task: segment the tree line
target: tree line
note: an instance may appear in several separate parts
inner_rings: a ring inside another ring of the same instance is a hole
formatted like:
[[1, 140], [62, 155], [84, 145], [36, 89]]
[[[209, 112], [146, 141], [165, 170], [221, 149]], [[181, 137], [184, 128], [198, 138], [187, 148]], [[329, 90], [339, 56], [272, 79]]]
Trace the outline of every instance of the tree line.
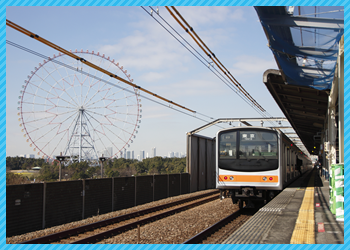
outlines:
[[[186, 172], [186, 158], [169, 158], [155, 157], [145, 159], [142, 161], [120, 158], [121, 159], [108, 159], [103, 164], [103, 177], [122, 177], [146, 175], [183, 173]], [[35, 181], [57, 181], [59, 178], [59, 163], [55, 161], [52, 163], [45, 162], [45, 160], [41, 159], [18, 157], [6, 157], [6, 171], [15, 170], [30, 170], [34, 167], [41, 167], [38, 177], [35, 177]], [[94, 165], [90, 162], [82, 161], [84, 162], [64, 163], [62, 167], [62, 173], [61, 178], [64, 180], [73, 180], [95, 178], [101, 178], [101, 165]], [[10, 180], [15, 184], [26, 182], [25, 178], [21, 177], [21, 180], [15, 180], [17, 176], [10, 173], [6, 173], [7, 185]], [[28, 178], [27, 183], [33, 181], [34, 177]]]

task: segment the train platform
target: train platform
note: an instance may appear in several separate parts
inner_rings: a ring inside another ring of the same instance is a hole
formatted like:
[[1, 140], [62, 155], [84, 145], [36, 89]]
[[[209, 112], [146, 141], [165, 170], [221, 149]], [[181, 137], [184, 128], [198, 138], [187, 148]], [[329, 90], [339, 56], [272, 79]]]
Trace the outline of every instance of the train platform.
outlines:
[[262, 208], [238, 230], [228, 237], [222, 244], [344, 244], [344, 221], [337, 221], [335, 215], [331, 213], [329, 206], [329, 181], [322, 176], [314, 169], [304, 174], [267, 204]]

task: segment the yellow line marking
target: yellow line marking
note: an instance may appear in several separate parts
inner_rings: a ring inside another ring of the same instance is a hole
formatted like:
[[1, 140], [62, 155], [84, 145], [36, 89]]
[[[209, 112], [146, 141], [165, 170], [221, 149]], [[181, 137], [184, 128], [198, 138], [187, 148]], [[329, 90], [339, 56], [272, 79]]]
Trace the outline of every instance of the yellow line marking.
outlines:
[[305, 193], [302, 204], [300, 208], [298, 216], [293, 233], [291, 239], [290, 244], [315, 244], [315, 231], [314, 208], [314, 172], [312, 175], [308, 183], [308, 187], [306, 188]]

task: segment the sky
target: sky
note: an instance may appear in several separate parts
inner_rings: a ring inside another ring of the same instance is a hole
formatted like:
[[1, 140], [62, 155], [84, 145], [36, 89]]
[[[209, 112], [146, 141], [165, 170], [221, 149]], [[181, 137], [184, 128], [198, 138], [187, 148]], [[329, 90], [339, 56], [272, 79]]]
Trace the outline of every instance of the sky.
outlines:
[[[165, 156], [169, 151], [186, 153], [186, 133], [219, 118], [257, 118], [261, 115], [210, 71], [207, 63], [202, 63], [161, 26], [142, 7], [6, 7], [7, 19], [67, 50], [87, 50], [101, 53], [123, 66], [134, 83], [154, 93], [197, 112], [195, 116], [188, 111], [177, 108], [180, 112], [167, 108], [168, 104], [145, 93], [140, 94], [159, 103], [140, 97], [142, 109], [138, 131], [127, 149], [135, 152], [135, 157], [143, 150], [151, 155], [151, 148], [156, 147], [158, 156]], [[177, 9], [216, 56], [259, 104], [273, 117], [283, 117], [283, 114], [269, 93], [263, 82], [263, 73], [269, 69], [278, 69], [272, 53], [267, 45], [267, 40], [257, 15], [253, 7], [232, 7], [177, 7]], [[27, 154], [36, 154], [21, 129], [17, 110], [20, 93], [27, 77], [44, 59], [6, 44], [6, 156], [13, 156]], [[58, 55], [57, 51], [7, 26], [6, 33], [7, 40], [47, 56]], [[191, 38], [169, 14], [165, 7], [159, 7], [159, 14], [197, 50], [207, 59], [204, 54]], [[212, 127], [199, 134], [213, 138], [220, 127]], [[79, 74], [74, 71], [68, 74]], [[149, 12], [150, 8], [144, 7]]]

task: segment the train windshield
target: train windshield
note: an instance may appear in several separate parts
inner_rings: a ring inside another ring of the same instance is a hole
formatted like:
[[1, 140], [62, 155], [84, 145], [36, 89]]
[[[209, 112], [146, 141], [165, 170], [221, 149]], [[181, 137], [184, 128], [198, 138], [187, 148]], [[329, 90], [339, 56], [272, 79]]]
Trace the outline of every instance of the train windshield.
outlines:
[[219, 168], [223, 169], [239, 171], [263, 171], [278, 169], [278, 145], [277, 134], [275, 131], [257, 130], [243, 130], [225, 131], [219, 134]]

